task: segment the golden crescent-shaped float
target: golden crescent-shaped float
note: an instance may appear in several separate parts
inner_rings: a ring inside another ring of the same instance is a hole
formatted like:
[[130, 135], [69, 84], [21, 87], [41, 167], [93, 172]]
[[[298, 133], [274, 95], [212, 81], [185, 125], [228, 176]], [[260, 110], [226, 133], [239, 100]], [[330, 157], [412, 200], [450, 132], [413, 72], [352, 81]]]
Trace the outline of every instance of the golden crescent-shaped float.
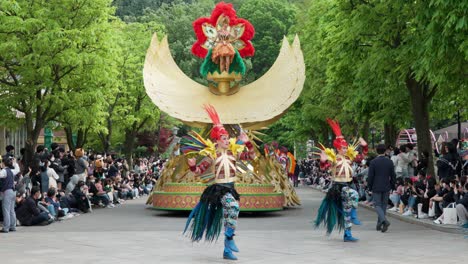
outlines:
[[211, 92], [209, 88], [192, 80], [182, 72], [172, 57], [166, 36], [160, 42], [155, 33], [147, 52], [143, 72], [145, 89], [151, 99], [160, 109], [169, 115], [193, 126], [204, 126], [212, 123], [201, 105], [210, 104], [216, 108], [224, 124], [239, 124], [248, 129], [257, 129], [268, 125], [277, 120], [294, 103], [301, 93], [305, 78], [305, 66], [298, 36], [296, 35], [291, 46], [285, 36], [279, 54], [274, 64], [261, 78], [247, 85], [240, 87], [239, 91], [230, 95], [217, 95]]

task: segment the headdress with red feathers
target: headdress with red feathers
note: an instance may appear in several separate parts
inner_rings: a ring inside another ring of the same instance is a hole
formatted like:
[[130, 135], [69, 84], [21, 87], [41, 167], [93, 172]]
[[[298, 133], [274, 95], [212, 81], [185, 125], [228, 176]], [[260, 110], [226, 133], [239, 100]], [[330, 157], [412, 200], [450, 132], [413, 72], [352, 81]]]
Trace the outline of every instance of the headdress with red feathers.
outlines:
[[232, 45], [238, 50], [240, 57], [248, 57], [254, 55], [255, 49], [250, 41], [253, 37], [255, 33], [254, 28], [250, 22], [242, 18], [238, 18], [236, 12], [231, 3], [221, 2], [217, 4], [212, 12], [210, 17], [202, 17], [193, 22], [193, 28], [196, 34], [197, 40], [192, 47], [192, 53], [201, 58], [205, 58], [209, 49], [214, 47], [217, 36], [217, 30], [219, 26], [219, 22], [220, 18], [228, 19], [227, 20], [231, 29], [231, 37]]
[[339, 124], [338, 121], [327, 118], [327, 121], [330, 126], [332, 129], [336, 137], [334, 141], [333, 140], [333, 144], [336, 149], [340, 149], [343, 147], [347, 147], [348, 145], [341, 132], [341, 129]]
[[212, 105], [208, 104], [203, 106], [205, 110], [209, 116], [213, 123], [213, 127], [211, 131], [210, 136], [213, 140], [219, 140], [222, 134], [223, 135], [229, 135], [228, 133], [221, 123], [220, 120], [219, 116], [215, 109]]

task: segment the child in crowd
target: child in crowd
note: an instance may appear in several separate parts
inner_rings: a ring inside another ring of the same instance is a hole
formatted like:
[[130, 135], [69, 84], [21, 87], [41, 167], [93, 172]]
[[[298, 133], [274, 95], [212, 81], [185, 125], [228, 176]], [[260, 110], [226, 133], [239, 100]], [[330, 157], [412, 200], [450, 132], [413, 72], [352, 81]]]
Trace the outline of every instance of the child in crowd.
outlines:
[[393, 207], [388, 211], [392, 211], [396, 212], [399, 211], [399, 207], [401, 196], [403, 195], [404, 187], [404, 182], [402, 177], [400, 177], [396, 179], [396, 185], [395, 189], [389, 197], [393, 205]]

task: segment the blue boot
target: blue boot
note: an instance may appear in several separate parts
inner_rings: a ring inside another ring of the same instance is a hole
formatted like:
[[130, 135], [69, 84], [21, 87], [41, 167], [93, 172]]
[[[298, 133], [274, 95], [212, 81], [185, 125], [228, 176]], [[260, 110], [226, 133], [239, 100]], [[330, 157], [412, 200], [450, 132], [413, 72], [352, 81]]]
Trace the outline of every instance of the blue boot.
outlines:
[[355, 225], [361, 225], [361, 223], [359, 219], [357, 217], [357, 210], [354, 208], [352, 208], [350, 214], [351, 222]]
[[236, 260], [238, 259], [233, 253], [231, 249], [227, 247], [225, 247], [224, 250], [223, 255], [223, 259]]
[[234, 235], [235, 230], [229, 227], [227, 227], [225, 231], [225, 239], [224, 243], [225, 247], [230, 249], [231, 250], [235, 252], [239, 252], [239, 250], [235, 243], [233, 238], [235, 234]]
[[359, 240], [359, 239], [352, 236], [351, 229], [346, 229], [344, 233], [344, 242], [355, 242]]

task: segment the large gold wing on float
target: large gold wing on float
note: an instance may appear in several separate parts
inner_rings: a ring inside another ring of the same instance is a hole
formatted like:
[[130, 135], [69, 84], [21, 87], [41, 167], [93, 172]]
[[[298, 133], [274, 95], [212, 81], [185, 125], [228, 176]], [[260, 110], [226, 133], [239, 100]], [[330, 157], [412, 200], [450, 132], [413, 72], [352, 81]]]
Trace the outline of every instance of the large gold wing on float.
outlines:
[[205, 86], [194, 81], [184, 74], [175, 62], [171, 54], [166, 36], [160, 42], [155, 33], [147, 53], [143, 71], [145, 88], [149, 96], [159, 109], [176, 118], [190, 125], [199, 126], [205, 126], [212, 123], [201, 105], [210, 104], [214, 106], [221, 117], [224, 124], [242, 124], [245, 129], [256, 129], [266, 126], [277, 120], [295, 101], [300, 96], [305, 78], [305, 68], [303, 56], [300, 46], [299, 38], [296, 36], [291, 46], [286, 38], [284, 38], [279, 54], [274, 64], [261, 78], [243, 87], [236, 93], [231, 95], [215, 95]]

